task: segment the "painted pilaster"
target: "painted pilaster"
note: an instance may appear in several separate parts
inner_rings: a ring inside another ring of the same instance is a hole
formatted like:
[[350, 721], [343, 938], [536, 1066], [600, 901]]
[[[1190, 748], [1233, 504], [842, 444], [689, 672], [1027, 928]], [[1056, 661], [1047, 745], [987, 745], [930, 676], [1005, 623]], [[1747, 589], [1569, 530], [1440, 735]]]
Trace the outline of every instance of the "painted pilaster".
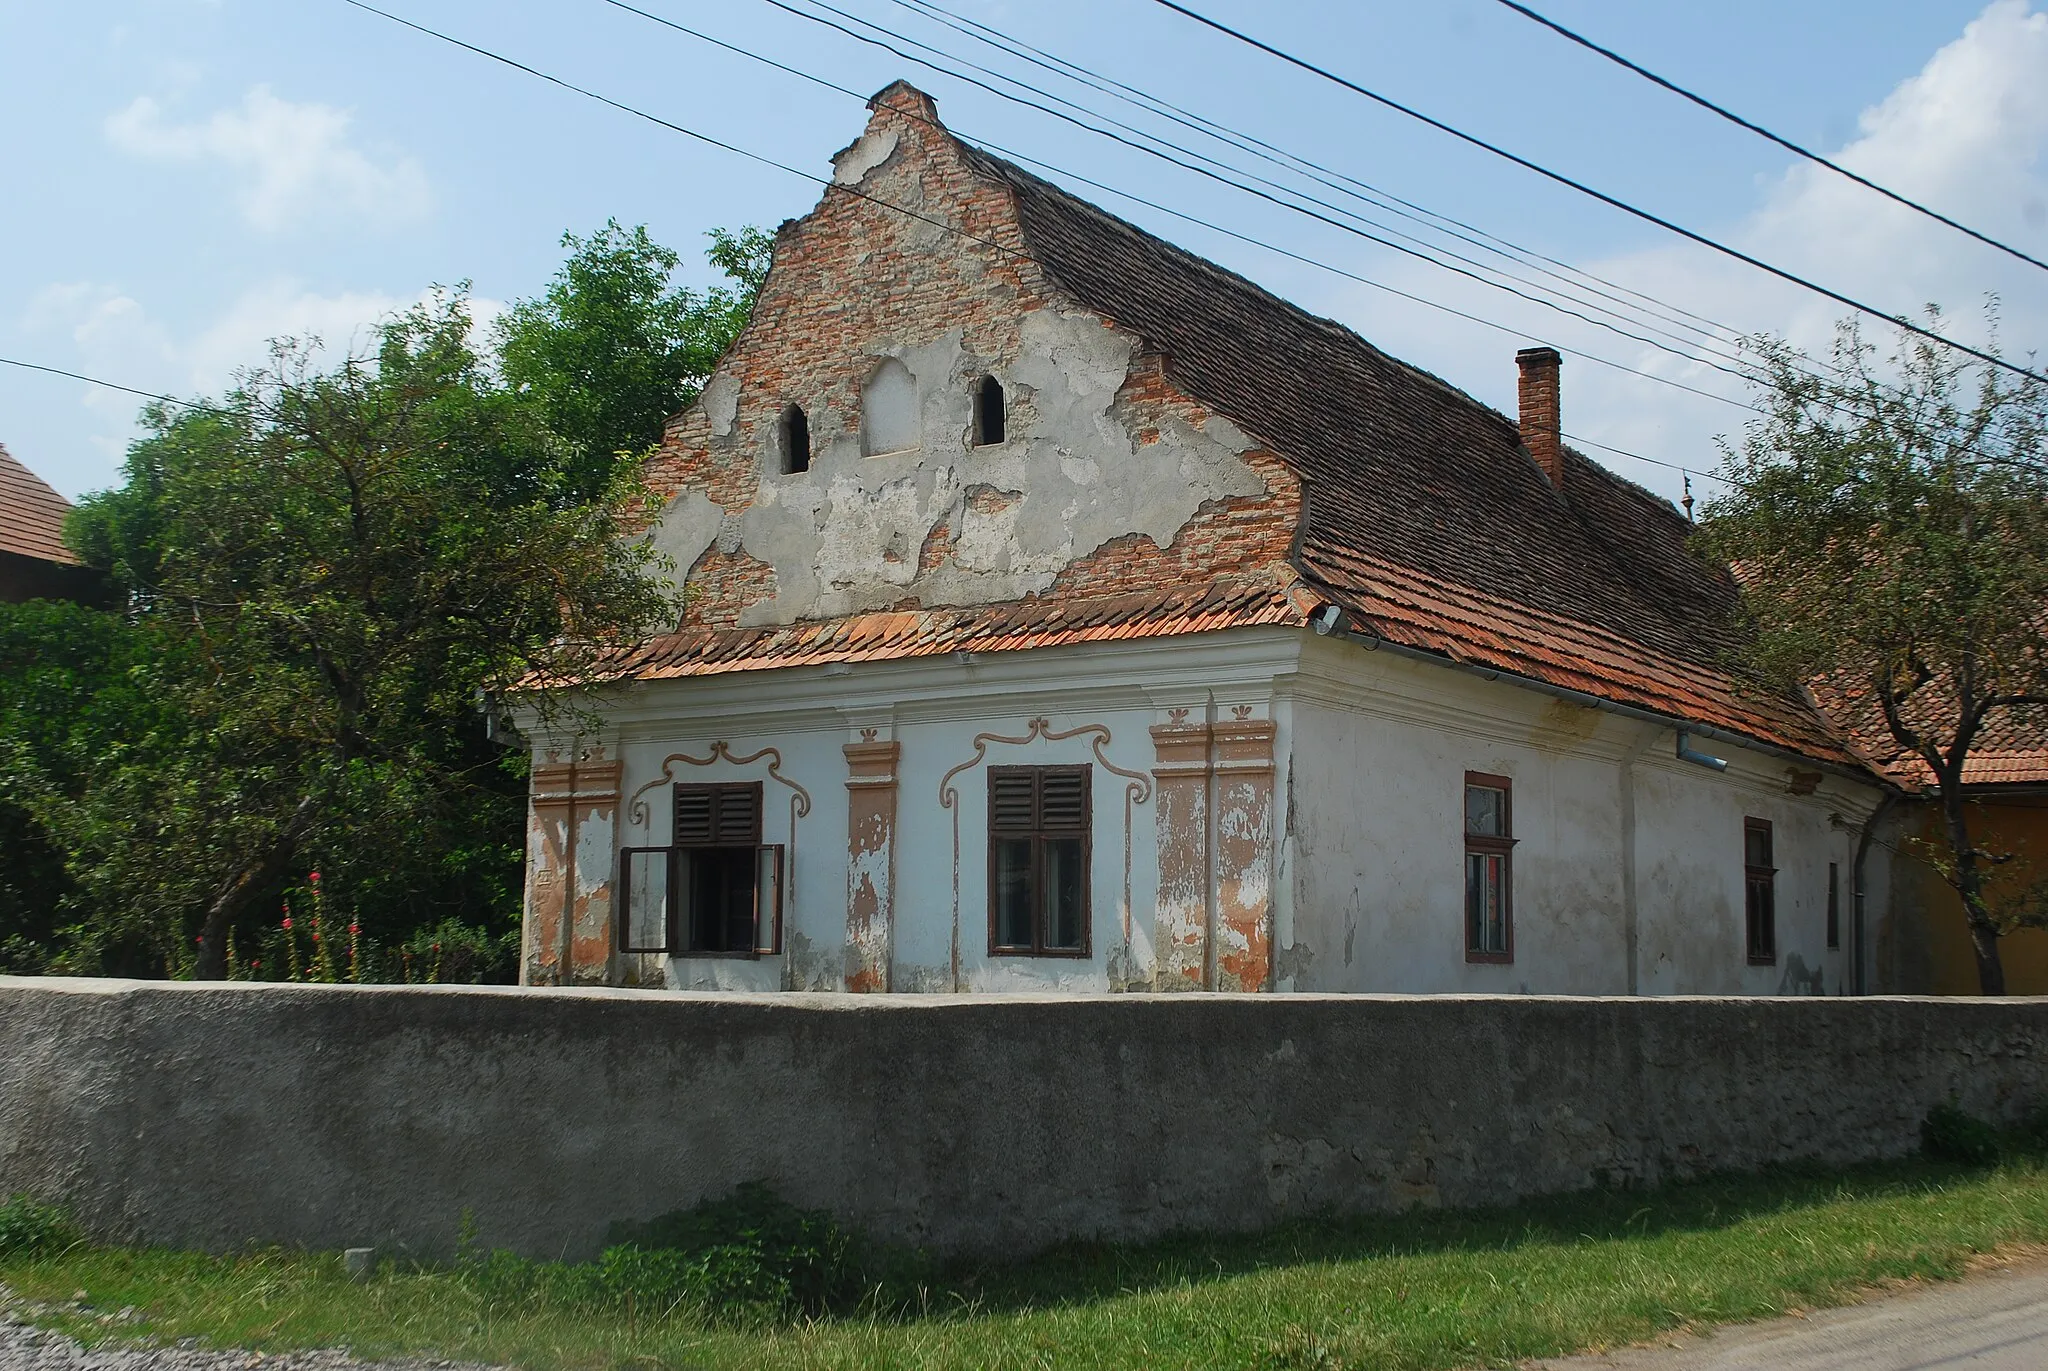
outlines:
[[1210, 985], [1208, 964], [1211, 905], [1210, 814], [1209, 805], [1211, 730], [1203, 711], [1189, 707], [1167, 710], [1168, 722], [1150, 728], [1155, 749], [1156, 821], [1158, 873], [1155, 924], [1153, 985], [1158, 990], [1200, 990]]
[[615, 938], [613, 891], [621, 762], [605, 758], [602, 745], [582, 749], [564, 761], [555, 749], [531, 773], [528, 836], [528, 866], [521, 966], [522, 985], [605, 984], [611, 979]]
[[877, 729], [862, 729], [863, 740], [843, 745], [848, 771], [848, 880], [844, 986], [848, 992], [886, 991], [892, 988], [895, 875], [894, 862], [900, 742], [876, 740]]
[[1211, 986], [1222, 991], [1264, 991], [1272, 987], [1272, 911], [1275, 724], [1269, 719], [1250, 719], [1251, 706], [1236, 706], [1230, 719], [1219, 719], [1212, 725], [1214, 757], [1215, 937]]

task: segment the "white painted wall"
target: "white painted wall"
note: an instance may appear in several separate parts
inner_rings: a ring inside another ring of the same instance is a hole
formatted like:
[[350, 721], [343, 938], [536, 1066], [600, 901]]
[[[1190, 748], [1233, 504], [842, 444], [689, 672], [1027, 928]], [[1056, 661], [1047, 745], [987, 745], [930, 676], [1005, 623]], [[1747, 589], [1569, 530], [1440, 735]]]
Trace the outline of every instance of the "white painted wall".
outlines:
[[[1291, 690], [1294, 752], [1287, 862], [1292, 888], [1294, 990], [1616, 994], [1799, 993], [1839, 993], [1848, 977], [1854, 828], [1877, 802], [1877, 788], [1828, 776], [1810, 797], [1787, 794], [1789, 762], [1766, 753], [1702, 744], [1731, 763], [1723, 774], [1675, 758], [1675, 732], [1346, 642], [1310, 640]], [[1467, 963], [1464, 956], [1461, 787], [1468, 769], [1513, 779], [1513, 963]], [[1748, 815], [1773, 821], [1777, 867], [1777, 964], [1748, 966], [1744, 936], [1743, 820]], [[1828, 862], [1839, 867], [1843, 948], [1824, 947]], [[1631, 977], [1631, 883], [1637, 957]]]
[[[1855, 829], [1877, 800], [1876, 788], [1828, 776], [1813, 796], [1787, 794], [1787, 760], [1717, 744], [1726, 774], [1676, 760], [1673, 731], [1558, 701], [1536, 692], [1289, 629], [1252, 629], [1170, 639], [708, 677], [635, 686], [606, 708], [606, 740], [623, 762], [620, 845], [662, 845], [669, 829], [671, 781], [762, 780], [765, 840], [791, 847], [783, 956], [646, 961], [640, 977], [679, 989], [836, 989], [844, 980], [848, 806], [842, 745], [872, 730], [900, 744], [893, 988], [912, 991], [1109, 990], [1150, 979], [1157, 874], [1154, 796], [1129, 803], [1129, 943], [1125, 931], [1126, 782], [1109, 765], [1148, 775], [1155, 757], [1148, 730], [1172, 710], [1243, 704], [1276, 724], [1275, 988], [1302, 991], [1544, 993], [1799, 993], [1843, 991], [1850, 968]], [[1091, 955], [1083, 959], [992, 957], [987, 950], [986, 765], [1088, 763], [1095, 768]], [[1514, 962], [1470, 964], [1464, 959], [1462, 787], [1468, 769], [1514, 779]], [[1778, 964], [1747, 966], [1743, 936], [1743, 818], [1773, 821], [1778, 862]], [[1842, 949], [1824, 947], [1827, 863], [1839, 864]], [[804, 789], [809, 813], [791, 814], [792, 789], [769, 772], [778, 759], [780, 776]], [[1030, 735], [1036, 718], [1052, 733], [1087, 730], [1063, 741]], [[952, 779], [955, 807], [940, 802], [946, 774], [968, 762]], [[1873, 891], [1870, 928], [1882, 912], [1882, 886]]]

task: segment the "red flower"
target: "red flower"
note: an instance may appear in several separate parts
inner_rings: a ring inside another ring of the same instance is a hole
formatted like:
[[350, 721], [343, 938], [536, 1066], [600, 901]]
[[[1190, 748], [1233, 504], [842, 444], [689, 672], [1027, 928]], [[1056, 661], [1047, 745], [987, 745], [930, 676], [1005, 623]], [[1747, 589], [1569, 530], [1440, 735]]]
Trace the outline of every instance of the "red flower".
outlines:
[[262, 964], [260, 960], [252, 960], [249, 965], [251, 970], [259, 970]]
[[203, 934], [195, 937], [195, 943], [203, 946], [204, 942]]
[[309, 873], [309, 881], [314, 884], [317, 885], [321, 878], [319, 871], [313, 871]]
[[293, 925], [292, 919], [287, 915], [282, 921], [282, 927], [287, 930], [291, 929]]
[[349, 928], [350, 935], [357, 935], [360, 931], [359, 925], [352, 923]]
[[310, 934], [312, 941], [319, 941], [321, 937], [319, 932], [316, 931]]

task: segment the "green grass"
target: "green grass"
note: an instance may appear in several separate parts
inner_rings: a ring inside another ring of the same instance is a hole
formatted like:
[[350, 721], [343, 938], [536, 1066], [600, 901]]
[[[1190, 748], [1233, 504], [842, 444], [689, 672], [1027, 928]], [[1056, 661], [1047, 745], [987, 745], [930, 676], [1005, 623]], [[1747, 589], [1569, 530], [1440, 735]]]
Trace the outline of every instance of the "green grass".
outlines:
[[793, 1326], [716, 1327], [684, 1314], [646, 1316], [596, 1310], [565, 1297], [490, 1295], [488, 1282], [459, 1270], [386, 1266], [367, 1284], [348, 1283], [336, 1255], [265, 1250], [232, 1257], [78, 1246], [54, 1256], [0, 1260], [0, 1281], [49, 1307], [35, 1319], [96, 1343], [134, 1338], [137, 1326], [104, 1323], [100, 1312], [137, 1306], [149, 1337], [275, 1351], [346, 1344], [361, 1355], [425, 1354], [532, 1368], [662, 1367], [919, 1368], [1443, 1368], [1510, 1365], [1520, 1359], [1637, 1341], [1679, 1326], [1747, 1320], [1844, 1301], [1887, 1280], [1957, 1277], [1979, 1253], [2048, 1242], [2048, 1164], [2023, 1158], [1993, 1169], [1913, 1163], [1828, 1175], [1787, 1172], [1639, 1191], [1601, 1191], [1501, 1209], [1302, 1222], [1256, 1236], [1180, 1237], [1138, 1247], [1068, 1247], [1014, 1266], [954, 1269], [935, 1279], [917, 1316], [822, 1319]]

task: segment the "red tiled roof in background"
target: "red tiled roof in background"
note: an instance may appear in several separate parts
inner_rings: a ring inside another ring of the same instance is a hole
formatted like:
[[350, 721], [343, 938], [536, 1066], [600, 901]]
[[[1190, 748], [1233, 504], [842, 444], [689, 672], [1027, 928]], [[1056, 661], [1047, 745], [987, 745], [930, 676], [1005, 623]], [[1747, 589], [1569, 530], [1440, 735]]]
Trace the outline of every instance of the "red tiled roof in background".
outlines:
[[77, 565], [77, 558], [63, 545], [61, 534], [64, 519], [72, 505], [0, 446], [0, 550], [64, 565]]
[[[2048, 708], [2005, 708], [1992, 712], [1981, 726], [1963, 766], [1964, 787], [2004, 785], [2048, 785]], [[1916, 791], [1935, 786], [1934, 772], [1920, 757], [1900, 747], [1889, 731], [1877, 702], [1862, 687], [1822, 684], [1815, 691], [1830, 716], [1837, 720], [1874, 766], [1902, 787]], [[1909, 708], [1906, 723], [1912, 727], [1932, 706], [1922, 700]], [[1941, 718], [1930, 718], [1935, 727], [1941, 727]]]

